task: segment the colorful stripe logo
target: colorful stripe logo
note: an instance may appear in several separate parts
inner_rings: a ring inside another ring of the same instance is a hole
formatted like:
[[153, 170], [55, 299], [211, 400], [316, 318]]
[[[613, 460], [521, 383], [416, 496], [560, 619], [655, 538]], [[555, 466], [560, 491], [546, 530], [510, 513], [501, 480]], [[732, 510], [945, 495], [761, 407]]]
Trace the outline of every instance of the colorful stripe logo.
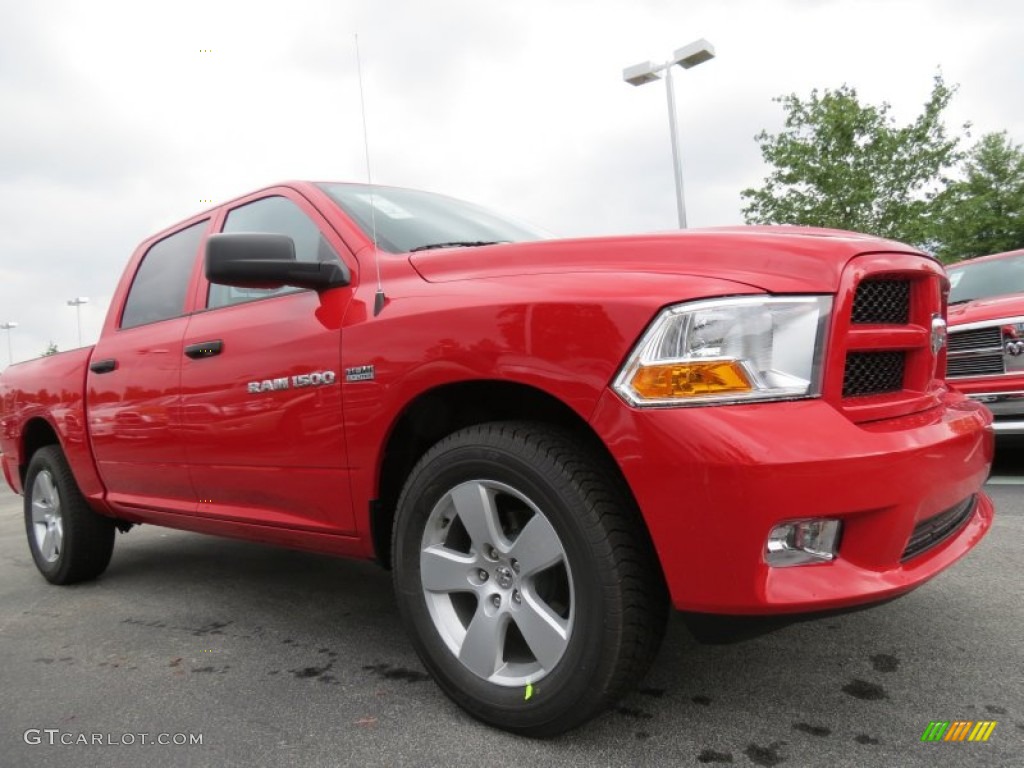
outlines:
[[961, 742], [966, 741], [979, 742], [988, 741], [998, 721], [931, 721], [924, 731], [920, 740], [924, 742], [951, 741]]

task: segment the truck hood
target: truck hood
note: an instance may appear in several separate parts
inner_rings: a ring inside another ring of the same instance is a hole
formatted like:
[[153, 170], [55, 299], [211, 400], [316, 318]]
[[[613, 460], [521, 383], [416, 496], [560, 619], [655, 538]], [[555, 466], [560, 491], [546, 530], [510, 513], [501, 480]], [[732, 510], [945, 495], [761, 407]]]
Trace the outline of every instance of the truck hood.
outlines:
[[429, 250], [410, 254], [410, 262], [420, 275], [429, 282], [442, 282], [565, 273], [617, 272], [622, 273], [661, 273], [726, 279], [771, 292], [836, 292], [843, 267], [856, 255], [871, 252], [921, 253], [896, 242], [838, 230], [780, 226], [776, 227], [735, 227], [642, 235], [554, 240], [478, 247]]
[[978, 299], [948, 307], [948, 321], [951, 329], [959, 325], [1011, 317], [1024, 316], [1024, 293], [1018, 293], [983, 299]]

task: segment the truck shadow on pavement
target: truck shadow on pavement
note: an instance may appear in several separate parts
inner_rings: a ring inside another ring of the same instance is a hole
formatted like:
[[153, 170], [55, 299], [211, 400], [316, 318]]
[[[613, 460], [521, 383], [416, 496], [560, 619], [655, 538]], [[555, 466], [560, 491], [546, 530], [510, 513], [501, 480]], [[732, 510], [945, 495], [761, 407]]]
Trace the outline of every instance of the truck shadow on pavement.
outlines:
[[[733, 645], [700, 645], [677, 614], [672, 616], [663, 648], [648, 676], [611, 711], [551, 744], [577, 746], [594, 759], [612, 752], [641, 759], [646, 754], [689, 763], [806, 764], [817, 764], [819, 751], [864, 750], [863, 759], [871, 763], [915, 743], [928, 720], [948, 711], [955, 715], [996, 718], [999, 711], [1024, 719], [1012, 703], [985, 696], [941, 671], [968, 658], [997, 670], [1003, 662], [962, 617], [973, 614], [973, 589], [950, 594], [952, 580], [977, 578], [969, 568], [873, 610], [794, 625]], [[428, 711], [432, 721], [443, 720], [453, 732], [497, 742], [522, 739], [481, 726], [448, 701], [432, 683], [404, 635], [393, 597], [390, 574], [373, 564], [143, 526], [118, 539], [111, 567], [97, 582], [59, 591], [55, 611], [69, 610], [86, 591], [97, 603], [92, 608], [106, 629], [93, 628], [131, 660], [144, 653], [162, 658], [170, 673], [184, 679], [239, 685], [239, 693], [257, 685], [312, 686], [304, 696], [326, 698], [331, 691], [370, 690], [379, 714], [353, 722], [373, 724], [391, 714], [393, 722], [403, 723], [405, 708]]]
[[[433, 685], [402, 630], [392, 594], [390, 573], [373, 564], [143, 526], [118, 539], [111, 567], [95, 582], [61, 590], [47, 586], [31, 569], [7, 571], [14, 583], [15, 632], [36, 640], [8, 654], [11, 664], [33, 663], [32, 685], [66, 685], [104, 674], [177, 700], [227, 701], [238, 718], [283, 696], [305, 701], [314, 719], [293, 723], [286, 718], [274, 728], [332, 731], [342, 722], [341, 742], [354, 731], [376, 729], [378, 738], [483, 742], [532, 753], [527, 740], [482, 726], [460, 710]], [[1018, 690], [1005, 674], [1013, 629], [1005, 622], [1000, 601], [979, 602], [979, 595], [999, 592], [990, 563], [1020, 556], [1020, 544], [1011, 537], [992, 537], [960, 566], [908, 596], [869, 610], [799, 624], [732, 645], [700, 645], [676, 613], [671, 616], [666, 641], [646, 678], [608, 713], [547, 745], [545, 754], [587, 763], [686, 764], [821, 765], [835, 756], [857, 757], [859, 764], [934, 765], [927, 755], [906, 755], [931, 718], [998, 719], [1008, 744], [1024, 729], [1024, 706]]]

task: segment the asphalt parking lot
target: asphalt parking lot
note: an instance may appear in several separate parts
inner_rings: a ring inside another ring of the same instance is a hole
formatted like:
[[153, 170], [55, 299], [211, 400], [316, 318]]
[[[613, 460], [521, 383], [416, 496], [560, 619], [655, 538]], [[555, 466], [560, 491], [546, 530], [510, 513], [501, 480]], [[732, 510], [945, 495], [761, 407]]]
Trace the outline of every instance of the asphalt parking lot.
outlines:
[[[63, 588], [49, 586], [35, 570], [25, 544], [20, 498], [0, 489], [0, 763], [4, 766], [598, 766], [690, 765], [817, 766], [1024, 766], [1024, 485], [1024, 450], [1003, 451], [990, 490], [999, 510], [993, 532], [959, 565], [900, 600], [863, 612], [804, 623], [731, 646], [700, 646], [674, 616], [662, 652], [646, 680], [617, 709], [563, 738], [544, 742], [519, 738], [481, 726], [447, 701], [426, 675], [402, 633], [386, 573], [375, 566], [144, 526], [118, 538], [111, 568], [95, 583]], [[990, 720], [999, 723], [986, 743], [921, 743], [922, 732], [932, 720]], [[173, 741], [201, 736], [202, 744], [143, 744], [141, 735]], [[96, 736], [116, 744], [59, 744]]]

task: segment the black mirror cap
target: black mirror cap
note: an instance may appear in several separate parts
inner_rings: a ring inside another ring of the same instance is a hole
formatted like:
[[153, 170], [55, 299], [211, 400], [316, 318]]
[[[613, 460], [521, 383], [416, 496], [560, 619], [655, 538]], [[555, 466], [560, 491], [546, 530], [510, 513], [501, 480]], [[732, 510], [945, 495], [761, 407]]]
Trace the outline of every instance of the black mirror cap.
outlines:
[[320, 291], [350, 284], [350, 276], [347, 268], [339, 262], [301, 262], [296, 260], [293, 240], [289, 236], [267, 233], [223, 233], [210, 236], [206, 243], [205, 265], [206, 277], [212, 283], [244, 288], [275, 289], [288, 285]]

